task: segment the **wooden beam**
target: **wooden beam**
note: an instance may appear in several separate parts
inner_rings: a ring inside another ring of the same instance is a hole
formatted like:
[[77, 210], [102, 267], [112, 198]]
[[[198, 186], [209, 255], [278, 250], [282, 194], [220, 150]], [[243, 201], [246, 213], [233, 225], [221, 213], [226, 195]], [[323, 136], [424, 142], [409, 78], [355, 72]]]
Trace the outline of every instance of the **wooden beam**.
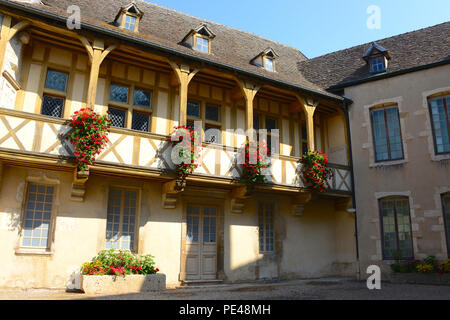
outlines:
[[27, 27], [31, 23], [28, 21], [19, 21], [16, 25], [12, 26], [12, 16], [4, 15], [2, 22], [0, 37], [0, 71], [4, 70], [3, 69], [4, 61], [5, 58], [7, 45], [12, 38], [19, 32]]

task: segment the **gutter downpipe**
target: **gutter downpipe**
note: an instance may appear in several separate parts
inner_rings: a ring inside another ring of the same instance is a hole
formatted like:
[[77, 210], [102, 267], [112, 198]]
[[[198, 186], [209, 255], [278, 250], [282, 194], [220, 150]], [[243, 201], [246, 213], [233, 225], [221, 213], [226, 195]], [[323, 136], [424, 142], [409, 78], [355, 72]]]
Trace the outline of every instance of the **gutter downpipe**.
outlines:
[[352, 189], [352, 198], [354, 214], [355, 224], [355, 233], [356, 247], [357, 269], [357, 280], [361, 280], [361, 271], [360, 260], [359, 247], [358, 224], [356, 202], [355, 184], [353, 163], [353, 159], [352, 144], [350, 123], [349, 116], [349, 111], [348, 107], [354, 102], [352, 100], [344, 96], [344, 100], [342, 106], [345, 115], [347, 130], [348, 139], [350, 154], [349, 160], [350, 160], [351, 175]]

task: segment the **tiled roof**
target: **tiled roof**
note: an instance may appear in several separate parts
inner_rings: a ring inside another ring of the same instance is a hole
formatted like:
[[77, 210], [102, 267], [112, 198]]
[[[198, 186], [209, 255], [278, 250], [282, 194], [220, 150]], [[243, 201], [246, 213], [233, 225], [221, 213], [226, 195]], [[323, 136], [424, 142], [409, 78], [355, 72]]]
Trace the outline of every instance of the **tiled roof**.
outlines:
[[391, 59], [388, 64], [387, 72], [383, 74], [371, 75], [368, 64], [363, 60], [363, 56], [373, 43], [368, 43], [328, 54], [312, 59], [303, 61], [299, 63], [299, 71], [310, 81], [323, 88], [337, 87], [348, 85], [349, 83], [373, 79], [410, 69], [416, 68], [430, 64], [450, 62], [450, 22], [446, 22], [438, 25], [388, 38], [376, 41], [376, 44], [388, 50]]
[[[100, 27], [105, 30], [112, 30], [126, 35], [185, 53], [196, 56], [254, 74], [259, 75], [320, 93], [333, 98], [341, 98], [325, 91], [319, 86], [305, 79], [298, 68], [298, 63], [307, 59], [299, 50], [253, 34], [166, 8], [144, 1], [136, 1], [137, 6], [143, 11], [144, 15], [139, 25], [139, 33], [121, 29], [111, 25], [121, 7], [129, 4], [132, 0], [44, 0], [44, 4], [33, 4], [20, 2], [24, 6], [30, 7], [65, 18], [69, 15], [66, 11], [70, 5], [80, 6], [82, 23]], [[184, 37], [193, 29], [197, 27], [202, 23], [206, 23], [208, 27], [216, 36], [212, 43], [212, 54], [208, 55], [197, 52], [181, 44]], [[269, 72], [250, 63], [253, 58], [269, 47], [275, 48], [279, 56], [277, 60], [277, 72]], [[1, 0], [0, 4], [5, 3], [20, 3], [17, 1], [9, 1]]]

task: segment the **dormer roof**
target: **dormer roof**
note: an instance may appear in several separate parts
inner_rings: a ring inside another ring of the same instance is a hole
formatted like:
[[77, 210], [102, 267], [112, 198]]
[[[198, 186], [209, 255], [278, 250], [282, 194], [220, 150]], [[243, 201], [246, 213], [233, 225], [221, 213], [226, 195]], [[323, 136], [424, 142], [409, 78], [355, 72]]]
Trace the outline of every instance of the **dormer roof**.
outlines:
[[191, 29], [189, 33], [183, 38], [182, 42], [185, 42], [187, 39], [195, 34], [199, 34], [207, 37], [210, 39], [214, 39], [216, 36], [207, 25], [208, 24], [202, 23], [200, 25], [193, 29]]
[[384, 55], [389, 61], [391, 57], [390, 56], [389, 51], [380, 45], [374, 42], [372, 42], [369, 48], [365, 53], [362, 58], [366, 61], [368, 61], [370, 57], [377, 55]]
[[119, 18], [122, 13], [130, 13], [134, 14], [140, 18], [144, 15], [144, 12], [138, 8], [138, 7], [134, 1], [132, 1], [132, 2], [126, 5], [121, 7], [115, 18], [115, 22]]

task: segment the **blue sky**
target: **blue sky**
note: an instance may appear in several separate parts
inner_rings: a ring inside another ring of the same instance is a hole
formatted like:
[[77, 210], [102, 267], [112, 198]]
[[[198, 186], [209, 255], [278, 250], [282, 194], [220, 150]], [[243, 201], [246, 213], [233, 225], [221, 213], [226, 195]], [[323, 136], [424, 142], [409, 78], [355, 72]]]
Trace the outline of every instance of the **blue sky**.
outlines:
[[[227, 25], [265, 37], [299, 49], [309, 58], [376, 40], [438, 24], [450, 20], [450, 0], [444, 0], [279, 0], [275, 1], [263, 0], [228, 0], [224, 1], [200, 0], [151, 0], [151, 2], [205, 19]], [[370, 5], [377, 5], [381, 10], [381, 29], [368, 29], [367, 21], [371, 15], [366, 12]]]

